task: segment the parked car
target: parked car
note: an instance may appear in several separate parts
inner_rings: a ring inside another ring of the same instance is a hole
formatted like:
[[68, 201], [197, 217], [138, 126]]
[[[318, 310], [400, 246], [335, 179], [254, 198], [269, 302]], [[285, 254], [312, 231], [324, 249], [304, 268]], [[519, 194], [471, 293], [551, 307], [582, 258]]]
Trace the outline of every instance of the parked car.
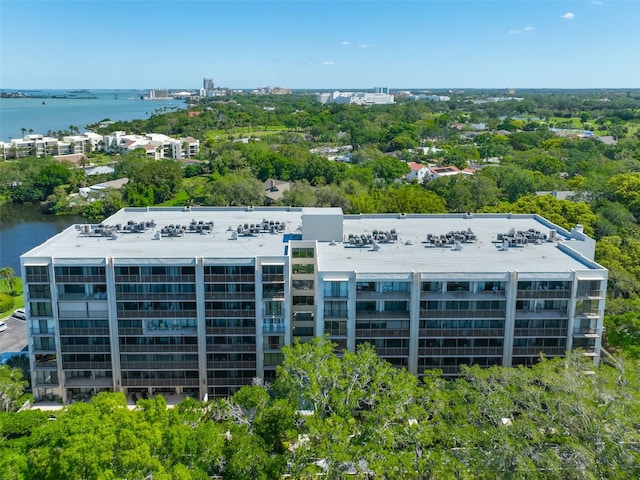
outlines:
[[7, 325], [4, 321], [0, 321], [0, 332], [7, 330]]
[[21, 320], [26, 320], [26, 313], [24, 308], [20, 308], [16, 310], [11, 314], [11, 317]]

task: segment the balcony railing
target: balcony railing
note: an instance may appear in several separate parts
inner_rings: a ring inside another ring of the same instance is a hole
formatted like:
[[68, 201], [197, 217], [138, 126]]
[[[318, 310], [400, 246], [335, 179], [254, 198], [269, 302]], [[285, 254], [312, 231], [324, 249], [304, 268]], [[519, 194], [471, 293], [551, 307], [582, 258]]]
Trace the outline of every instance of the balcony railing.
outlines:
[[28, 291], [27, 296], [29, 300], [38, 299], [51, 299], [51, 295], [50, 291], [46, 291], [48, 292], [33, 292], [35, 293], [29, 292]]
[[284, 282], [285, 279], [284, 274], [264, 274], [263, 273], [262, 278], [263, 283], [280, 283]]
[[603, 297], [603, 293], [602, 290], [598, 289], [590, 290], [584, 290], [578, 289], [576, 295], [578, 298], [599, 299]]
[[566, 352], [566, 346], [558, 347], [553, 347], [549, 346], [541, 347], [519, 347], [513, 346], [513, 356], [527, 355], [528, 356], [537, 356], [541, 353], [544, 353], [546, 355], [564, 355]]
[[225, 344], [208, 344], [206, 349], [207, 353], [222, 352], [256, 352], [256, 344]]
[[500, 337], [504, 337], [504, 329], [500, 328], [461, 328], [457, 329], [441, 328], [428, 328], [419, 330], [419, 338], [442, 337]]
[[27, 283], [49, 283], [49, 277], [48, 275], [38, 274], [28, 274], [27, 273], [26, 278]]
[[221, 274], [205, 274], [204, 279], [205, 283], [222, 283], [226, 284], [235, 283], [255, 283], [255, 276], [248, 274], [233, 274], [229, 275]]
[[57, 369], [57, 360], [51, 360], [47, 361], [44, 361], [40, 362], [36, 361], [35, 366], [36, 369], [40, 369], [47, 370]]
[[104, 345], [61, 345], [61, 353], [111, 353], [110, 345]]
[[514, 328], [514, 336], [517, 337], [567, 337], [567, 328]]
[[121, 370], [139, 370], [143, 371], [164, 370], [198, 370], [198, 361], [186, 361], [164, 362], [149, 362], [127, 361], [121, 361]]
[[383, 347], [377, 348], [376, 346], [375, 350], [377, 355], [382, 357], [389, 356], [407, 356], [408, 358], [409, 352], [408, 346], [404, 348], [400, 347]]
[[361, 319], [408, 319], [410, 315], [410, 311], [384, 311], [367, 310], [363, 311], [356, 311], [356, 319], [360, 320]]
[[103, 362], [93, 361], [95, 362], [87, 361], [68, 362], [62, 361], [62, 369], [87, 370], [103, 370], [112, 368], [112, 362]]
[[196, 318], [197, 314], [197, 310], [152, 310], [118, 310], [118, 318], [122, 319], [137, 318]]
[[244, 369], [255, 370], [256, 366], [256, 361], [207, 361], [207, 370], [221, 370], [240, 369]]
[[255, 335], [256, 329], [255, 327], [206, 327], [206, 334], [211, 335], [233, 335], [244, 334]]
[[208, 318], [255, 318], [255, 309], [205, 309], [205, 316]]
[[47, 335], [51, 335], [55, 334], [55, 329], [53, 328], [31, 328], [30, 331], [31, 335], [38, 336]]
[[163, 378], [128, 379], [122, 378], [122, 385], [126, 387], [164, 387], [199, 386], [199, 379], [195, 378], [171, 378], [167, 379]]
[[186, 301], [196, 301], [196, 292], [171, 292], [157, 293], [145, 292], [139, 293], [119, 292], [115, 294], [117, 300], [128, 301], [161, 301], [165, 302], [185, 300]]
[[477, 318], [495, 318], [504, 319], [506, 315], [506, 310], [480, 310], [476, 309], [472, 310], [428, 310], [420, 309], [420, 318], [425, 319], [447, 319], [458, 318], [462, 319]]
[[255, 292], [205, 292], [205, 300], [212, 301], [232, 301], [251, 300], [255, 300]]
[[66, 275], [56, 274], [55, 277], [56, 283], [106, 283], [106, 275]]
[[109, 336], [110, 332], [108, 327], [94, 327], [80, 328], [64, 327], [60, 327], [59, 330], [61, 336]]
[[384, 291], [380, 292], [374, 291], [358, 291], [356, 298], [359, 300], [366, 300], [373, 299], [377, 300], [386, 299], [406, 299], [410, 298], [410, 291]]
[[569, 299], [571, 296], [571, 291], [567, 289], [543, 289], [531, 290], [528, 289], [524, 290], [517, 290], [517, 299]]
[[262, 332], [266, 334], [275, 333], [284, 333], [285, 331], [285, 325], [283, 324], [264, 324], [262, 328]]
[[357, 327], [355, 332], [357, 338], [385, 338], [410, 337], [410, 329], [368, 329], [362, 329]]
[[119, 350], [123, 353], [163, 353], [167, 352], [172, 353], [189, 353], [198, 351], [198, 346], [193, 344], [185, 345], [150, 345], [144, 344], [134, 345], [128, 344], [126, 345], [120, 345]]
[[80, 293], [60, 293], [57, 298], [62, 301], [76, 300], [79, 301], [101, 301], [99, 300], [106, 301], [107, 297], [106, 291], [105, 293], [96, 293], [92, 294]]
[[108, 311], [103, 311], [60, 311], [58, 315], [61, 320], [68, 319], [101, 319], [103, 320], [108, 319]]
[[450, 356], [474, 356], [478, 355], [501, 356], [503, 355], [503, 347], [426, 347], [418, 349], [418, 356], [441, 356], [445, 355]]
[[115, 275], [115, 283], [188, 283], [194, 283], [196, 276], [194, 275], [185, 275], [180, 274], [176, 275]]

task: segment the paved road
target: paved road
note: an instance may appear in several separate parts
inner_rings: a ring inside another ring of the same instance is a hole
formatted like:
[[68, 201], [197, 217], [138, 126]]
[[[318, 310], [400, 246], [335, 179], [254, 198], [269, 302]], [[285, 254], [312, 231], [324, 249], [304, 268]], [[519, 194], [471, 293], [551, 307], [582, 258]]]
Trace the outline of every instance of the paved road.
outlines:
[[25, 321], [16, 319], [12, 317], [3, 318], [7, 325], [7, 330], [0, 332], [0, 353], [9, 352], [15, 352], [22, 351], [27, 345], [27, 330]]

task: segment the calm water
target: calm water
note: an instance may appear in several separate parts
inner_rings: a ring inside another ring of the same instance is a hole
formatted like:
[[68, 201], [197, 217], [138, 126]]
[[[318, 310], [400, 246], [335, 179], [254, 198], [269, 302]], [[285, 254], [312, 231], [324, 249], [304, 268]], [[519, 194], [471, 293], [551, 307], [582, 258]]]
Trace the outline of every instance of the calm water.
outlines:
[[47, 215], [40, 213], [38, 205], [0, 205], [0, 267], [12, 267], [18, 276], [20, 272], [20, 255], [40, 244], [49, 238], [75, 223], [87, 223], [80, 217]]
[[42, 96], [47, 98], [0, 98], [0, 141], [7, 141], [11, 138], [23, 138], [22, 128], [26, 129], [28, 135], [30, 128], [35, 133], [44, 134], [48, 131], [68, 130], [71, 125], [78, 127], [81, 132], [85, 131], [85, 126], [108, 118], [114, 121], [120, 120], [147, 119], [158, 109], [179, 109], [187, 106], [183, 100], [141, 100], [140, 96], [148, 94], [147, 90], [91, 90], [86, 93], [79, 93], [78, 96], [95, 96], [95, 99], [63, 98], [48, 98], [54, 95], [60, 96], [72, 94], [65, 90], [24, 91], [27, 95]]

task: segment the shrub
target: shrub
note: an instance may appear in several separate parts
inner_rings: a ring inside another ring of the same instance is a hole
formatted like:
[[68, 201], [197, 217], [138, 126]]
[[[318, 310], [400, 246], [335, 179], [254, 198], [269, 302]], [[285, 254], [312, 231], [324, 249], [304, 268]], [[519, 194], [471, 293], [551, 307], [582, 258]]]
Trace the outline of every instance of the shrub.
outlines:
[[4, 312], [8, 311], [12, 309], [14, 305], [14, 298], [6, 294], [0, 293], [0, 312]]

